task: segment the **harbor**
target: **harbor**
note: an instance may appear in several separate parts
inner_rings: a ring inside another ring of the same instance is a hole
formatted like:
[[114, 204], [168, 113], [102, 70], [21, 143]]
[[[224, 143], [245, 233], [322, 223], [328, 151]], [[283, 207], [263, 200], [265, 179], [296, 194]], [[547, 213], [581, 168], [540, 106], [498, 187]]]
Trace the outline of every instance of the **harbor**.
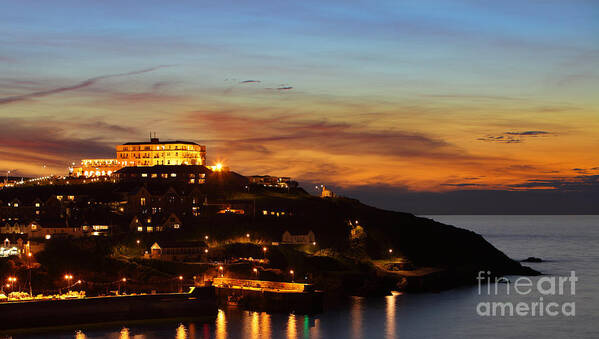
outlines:
[[94, 297], [63, 299], [49, 299], [26, 301], [10, 301], [0, 303], [0, 311], [2, 318], [0, 325], [0, 330], [98, 323], [121, 321], [186, 317], [210, 320], [214, 319], [218, 312], [217, 301], [214, 287], [192, 287], [189, 293], [168, 293]]

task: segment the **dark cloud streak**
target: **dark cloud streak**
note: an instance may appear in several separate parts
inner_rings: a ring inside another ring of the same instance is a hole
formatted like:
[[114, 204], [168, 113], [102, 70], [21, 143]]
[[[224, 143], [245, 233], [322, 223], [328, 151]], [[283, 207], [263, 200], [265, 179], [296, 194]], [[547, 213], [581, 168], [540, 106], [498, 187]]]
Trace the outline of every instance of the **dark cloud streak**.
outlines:
[[154, 71], [161, 68], [170, 67], [173, 65], [160, 65], [157, 66], [140, 70], [123, 73], [110, 74], [91, 78], [78, 83], [74, 85], [56, 88], [48, 90], [34, 92], [22, 95], [0, 98], [0, 105], [23, 101], [34, 98], [47, 96], [64, 92], [78, 90], [92, 85], [101, 80], [117, 77], [129, 76], [141, 74]]

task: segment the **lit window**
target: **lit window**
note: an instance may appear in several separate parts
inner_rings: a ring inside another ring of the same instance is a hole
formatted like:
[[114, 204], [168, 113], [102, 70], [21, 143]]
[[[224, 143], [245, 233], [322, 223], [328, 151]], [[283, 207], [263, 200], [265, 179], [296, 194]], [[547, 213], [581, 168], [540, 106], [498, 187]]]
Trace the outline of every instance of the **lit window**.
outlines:
[[141, 206], [145, 206], [146, 204], [146, 199], [145, 197], [141, 197], [140, 200], [140, 204]]
[[146, 177], [149, 175], [147, 173], [143, 173], [142, 172], [141, 177]]
[[171, 177], [175, 177], [178, 175], [175, 173], [171, 173]]
[[139, 232], [143, 232], [143, 227], [139, 226], [138, 228], [137, 226], [137, 231]]
[[151, 176], [151, 178], [157, 178], [157, 174], [155, 173], [154, 172]]
[[180, 224], [176, 223], [178, 224], [173, 224], [173, 228], [175, 229], [179, 229], [180, 228]]
[[267, 215], [268, 213], [268, 211], [267, 210], [263, 210], [263, 215]]
[[13, 206], [13, 207], [17, 207], [20, 205], [18, 203], [14, 203]]
[[149, 226], [147, 228], [147, 232], [153, 232], [153, 227]]
[[39, 207], [38, 208], [40, 207], [40, 203], [38, 201], [36, 204], [35, 202], [35, 207]]

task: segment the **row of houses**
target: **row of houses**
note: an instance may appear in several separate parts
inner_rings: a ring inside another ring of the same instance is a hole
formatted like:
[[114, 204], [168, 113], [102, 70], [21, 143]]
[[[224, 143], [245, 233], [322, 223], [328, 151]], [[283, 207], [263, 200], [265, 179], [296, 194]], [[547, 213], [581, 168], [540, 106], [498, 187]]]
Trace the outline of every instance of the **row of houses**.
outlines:
[[287, 217], [295, 214], [289, 208], [273, 206], [257, 206], [255, 201], [228, 199], [228, 192], [248, 191], [251, 185], [286, 187], [295, 184], [288, 178], [261, 176], [247, 178], [233, 172], [225, 171], [219, 172], [200, 165], [167, 166], [161, 165], [149, 167], [124, 167], [112, 175], [119, 180], [76, 184], [68, 181], [61, 184], [18, 187], [0, 190], [0, 233], [13, 234], [26, 234], [34, 239], [63, 234], [76, 237], [105, 235], [115, 232], [157, 232], [180, 229], [188, 225], [197, 225], [201, 216], [236, 215], [248, 217], [275, 218]]

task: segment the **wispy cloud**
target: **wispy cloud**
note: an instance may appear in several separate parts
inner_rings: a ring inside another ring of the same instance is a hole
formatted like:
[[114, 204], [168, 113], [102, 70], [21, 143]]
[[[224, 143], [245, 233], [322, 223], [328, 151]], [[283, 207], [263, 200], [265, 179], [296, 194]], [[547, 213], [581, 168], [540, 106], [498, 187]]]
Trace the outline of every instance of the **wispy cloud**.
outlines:
[[31, 120], [14, 118], [0, 118], [0, 157], [4, 163], [14, 163], [21, 172], [34, 175], [40, 174], [42, 164], [61, 173], [65, 172], [65, 165], [70, 161], [76, 161], [83, 158], [95, 157], [106, 158], [114, 157], [114, 147], [115, 143], [112, 138], [117, 138], [139, 133], [136, 128], [108, 123], [100, 119], [86, 118], [75, 120], [62, 121], [51, 118], [40, 118]]
[[117, 77], [120, 77], [136, 75], [154, 71], [163, 68], [173, 66], [171, 65], [161, 65], [153, 67], [129, 72], [112, 74], [95, 77], [88, 79], [73, 85], [56, 88], [47, 90], [39, 91], [21, 95], [0, 98], [0, 105], [23, 101], [34, 98], [47, 96], [64, 92], [72, 91], [91, 86], [101, 80]]
[[535, 136], [552, 134], [552, 133], [545, 131], [525, 131], [523, 132], [506, 132], [505, 134], [509, 135], [520, 136]]
[[514, 101], [525, 100], [522, 98], [503, 96], [486, 95], [478, 94], [425, 94], [421, 97], [437, 98], [444, 99], [470, 99], [491, 100]]
[[555, 135], [556, 134], [551, 132], [545, 131], [523, 131], [519, 132], [513, 131], [505, 132], [500, 135], [487, 135], [483, 137], [478, 138], [477, 140], [488, 142], [495, 142], [500, 143], [515, 144], [523, 142], [526, 138], [531, 137], [540, 137], [544, 136]]

